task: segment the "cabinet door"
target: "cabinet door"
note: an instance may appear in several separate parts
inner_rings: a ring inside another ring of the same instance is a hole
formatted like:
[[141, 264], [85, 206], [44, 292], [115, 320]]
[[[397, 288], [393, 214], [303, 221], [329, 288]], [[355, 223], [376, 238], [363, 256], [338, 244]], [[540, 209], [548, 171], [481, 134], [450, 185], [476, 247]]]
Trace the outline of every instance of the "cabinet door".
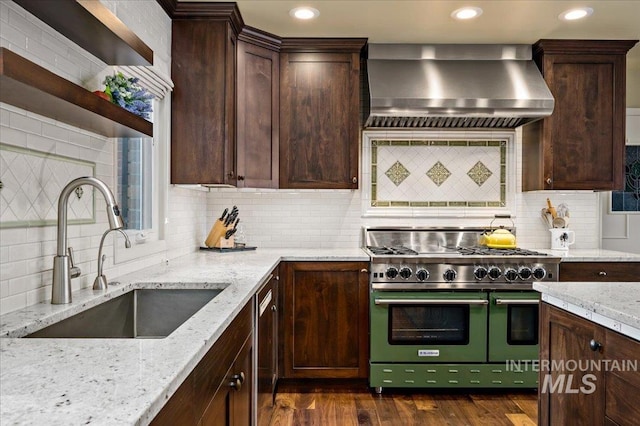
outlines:
[[607, 330], [604, 351], [607, 358], [622, 368], [608, 368], [605, 372], [605, 387], [606, 391], [605, 400], [605, 413], [607, 418], [619, 425], [630, 426], [637, 425], [640, 418], [640, 406], [637, 401], [640, 394], [640, 374], [637, 370], [640, 357], [640, 343], [613, 331]]
[[539, 425], [594, 425], [604, 424], [604, 372], [593, 369], [573, 368], [573, 365], [590, 365], [604, 359], [602, 346], [594, 351], [590, 346], [592, 340], [600, 345], [604, 345], [605, 329], [591, 322], [544, 303], [541, 304], [540, 349], [539, 410]]
[[287, 53], [280, 55], [281, 72], [280, 129], [280, 188], [320, 188], [337, 189], [341, 188], [356, 189], [358, 185], [359, 112], [359, 53]]
[[544, 60], [548, 68], [547, 81], [554, 96], [556, 104], [554, 112], [550, 119], [550, 128], [552, 143], [551, 149], [553, 161], [549, 163], [553, 189], [622, 189], [624, 160], [624, 101], [624, 85], [614, 84], [620, 79], [624, 80], [624, 56], [592, 55], [587, 56], [565, 55], [552, 55]]
[[284, 369], [283, 376], [287, 378], [366, 378], [368, 361], [368, 263], [360, 262], [296, 262], [286, 264], [286, 276], [284, 284]]
[[172, 21], [172, 79], [175, 85], [172, 95], [171, 154], [171, 184], [235, 184], [235, 99], [236, 39], [229, 23], [223, 21], [180, 19]]
[[237, 98], [237, 181], [238, 187], [278, 188], [279, 158], [278, 144], [279, 138], [279, 57], [278, 52], [243, 41], [238, 41]]
[[252, 409], [251, 401], [253, 388], [252, 384], [253, 338], [250, 334], [245, 341], [233, 364], [226, 374], [209, 405], [205, 411], [199, 423], [203, 426], [217, 426], [222, 425], [247, 426], [251, 425]]
[[640, 274], [640, 262], [560, 262], [559, 281], [594, 281], [611, 282], [638, 281]]

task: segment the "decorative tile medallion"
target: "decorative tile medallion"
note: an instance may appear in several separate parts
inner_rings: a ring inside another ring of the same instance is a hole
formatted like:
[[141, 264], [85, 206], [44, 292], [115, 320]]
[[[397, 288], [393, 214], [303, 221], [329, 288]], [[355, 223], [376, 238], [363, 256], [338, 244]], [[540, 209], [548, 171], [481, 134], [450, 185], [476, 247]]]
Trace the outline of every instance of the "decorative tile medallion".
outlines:
[[397, 140], [371, 139], [371, 193], [370, 202], [372, 207], [447, 208], [502, 208], [506, 206], [507, 189], [507, 140], [455, 140], [451, 139]]
[[426, 175], [438, 186], [441, 186], [451, 175], [451, 173], [439, 160], [427, 171]]
[[384, 174], [398, 187], [410, 174], [408, 170], [397, 160]]
[[466, 174], [480, 187], [490, 178], [493, 173], [479, 160]]
[[611, 195], [611, 212], [640, 212], [640, 146], [636, 145], [626, 146], [625, 159], [625, 187], [624, 191], [613, 191]]
[[[9, 145], [0, 144], [0, 178], [2, 185], [0, 192], [0, 228], [8, 228], [53, 225], [57, 223], [59, 194], [68, 182], [75, 178], [83, 176], [95, 176], [95, 163]], [[68, 223], [95, 223], [95, 204], [93, 187], [85, 186], [83, 190], [77, 191], [70, 196], [67, 211]]]

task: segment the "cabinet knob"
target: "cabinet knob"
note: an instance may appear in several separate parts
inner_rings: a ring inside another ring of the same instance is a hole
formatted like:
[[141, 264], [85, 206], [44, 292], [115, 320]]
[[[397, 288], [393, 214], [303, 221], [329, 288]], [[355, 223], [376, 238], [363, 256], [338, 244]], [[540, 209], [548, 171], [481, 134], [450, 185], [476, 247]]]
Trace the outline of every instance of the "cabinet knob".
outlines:
[[545, 181], [547, 185], [551, 185], [552, 184], [552, 180], [549, 176]]
[[271, 309], [274, 313], [275, 312], [277, 311], [277, 307], [276, 305], [272, 305]]
[[356, 184], [358, 181], [357, 177], [354, 176], [352, 179], [352, 183]]
[[589, 347], [593, 352], [597, 351], [602, 348], [602, 344], [597, 341], [593, 339], [591, 339], [589, 343]]
[[359, 272], [364, 273], [368, 273], [368, 270], [365, 268], [364, 268]]
[[243, 181], [245, 178], [245, 176], [240, 175], [239, 174], [237, 178], [239, 181]]
[[607, 272], [605, 271], [601, 271], [597, 274], [600, 276], [607, 276]]
[[231, 381], [229, 384], [230, 387], [239, 392], [245, 379], [245, 375], [243, 371], [238, 374], [236, 374], [231, 377]]
[[234, 171], [229, 171], [227, 174], [228, 177], [230, 178], [234, 178], [235, 174]]

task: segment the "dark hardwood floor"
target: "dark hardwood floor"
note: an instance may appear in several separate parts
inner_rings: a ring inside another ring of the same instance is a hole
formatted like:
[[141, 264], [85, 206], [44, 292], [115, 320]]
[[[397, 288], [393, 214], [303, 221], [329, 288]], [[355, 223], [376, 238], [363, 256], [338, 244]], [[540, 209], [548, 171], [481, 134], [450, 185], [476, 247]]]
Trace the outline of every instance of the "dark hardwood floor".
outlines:
[[529, 426], [537, 424], [537, 394], [533, 391], [512, 391], [507, 393], [495, 391], [472, 393], [465, 393], [452, 391], [423, 391], [385, 390], [381, 396], [370, 391], [366, 385], [334, 386], [302, 386], [297, 384], [279, 386], [270, 425], [275, 426], [298, 425], [302, 426], [313, 425], [329, 426], [368, 425], [408, 426], [415, 425], [484, 425]]

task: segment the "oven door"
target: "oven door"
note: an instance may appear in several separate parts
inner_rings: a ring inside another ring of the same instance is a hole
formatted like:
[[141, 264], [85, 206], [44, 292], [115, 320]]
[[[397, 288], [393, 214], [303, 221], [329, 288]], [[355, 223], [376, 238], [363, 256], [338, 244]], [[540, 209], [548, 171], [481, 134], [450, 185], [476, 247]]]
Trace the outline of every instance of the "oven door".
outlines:
[[486, 347], [488, 303], [487, 292], [456, 292], [436, 291], [414, 292], [372, 291], [370, 304], [371, 332], [371, 348], [370, 356], [372, 362], [440, 362], [444, 363], [459, 362], [486, 362]]
[[532, 291], [514, 292], [490, 292], [489, 335], [489, 362], [504, 362], [510, 360], [531, 360], [538, 359], [538, 347], [539, 327], [538, 323], [539, 311], [539, 293]]

